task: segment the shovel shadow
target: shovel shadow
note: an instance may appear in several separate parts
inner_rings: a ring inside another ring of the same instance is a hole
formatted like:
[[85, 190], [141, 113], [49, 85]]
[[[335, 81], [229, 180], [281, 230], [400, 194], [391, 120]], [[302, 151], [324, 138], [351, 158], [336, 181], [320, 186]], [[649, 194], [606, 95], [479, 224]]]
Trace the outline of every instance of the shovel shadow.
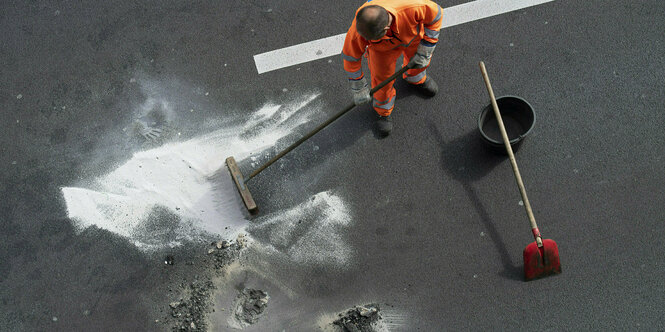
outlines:
[[441, 155], [441, 164], [442, 170], [450, 175], [463, 186], [469, 199], [480, 217], [480, 221], [486, 230], [496, 249], [499, 254], [504, 270], [498, 274], [506, 278], [516, 280], [522, 280], [522, 267], [514, 264], [499, 231], [496, 228], [482, 201], [478, 196], [473, 186], [473, 182], [481, 179], [506, 159], [506, 157], [488, 152], [481, 142], [480, 134], [474, 130], [449, 142], [445, 140], [434, 124], [430, 124], [429, 129], [442, 148]]

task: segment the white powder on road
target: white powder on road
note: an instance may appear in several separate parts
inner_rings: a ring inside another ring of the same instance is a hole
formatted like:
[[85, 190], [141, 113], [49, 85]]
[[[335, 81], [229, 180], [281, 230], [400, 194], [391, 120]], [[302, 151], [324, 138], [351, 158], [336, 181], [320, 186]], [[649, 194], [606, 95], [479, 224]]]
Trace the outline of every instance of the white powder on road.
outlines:
[[[331, 191], [323, 191], [292, 207], [266, 215], [256, 217], [246, 228], [250, 242], [239, 263], [226, 270], [229, 274], [216, 282], [221, 290], [229, 284], [229, 275], [239, 276], [243, 282], [247, 282], [247, 272], [254, 276], [250, 282], [256, 288], [273, 292], [275, 287], [288, 298], [295, 299], [300, 291], [306, 288], [301, 287], [309, 284], [308, 276], [313, 270], [322, 271], [334, 271], [349, 268], [353, 260], [353, 248], [346, 239], [352, 223], [351, 213], [342, 197]], [[217, 315], [224, 315], [219, 310]]]
[[272, 254], [285, 257], [289, 261], [304, 264], [316, 264], [342, 266], [348, 263], [352, 253], [343, 236], [351, 221], [350, 214], [342, 198], [328, 191], [319, 193], [295, 207], [256, 219], [247, 229], [251, 236], [259, 241], [258, 245], [263, 246], [262, 250], [267, 254]]
[[[246, 225], [242, 204], [225, 164], [227, 156], [234, 156], [239, 162], [253, 154], [259, 153], [290, 133], [298, 126], [307, 122], [317, 110], [306, 106], [319, 96], [315, 94], [306, 96], [287, 105], [268, 104], [254, 113], [245, 126], [228, 127], [182, 142], [169, 143], [157, 148], [135, 153], [132, 158], [116, 169], [93, 181], [96, 185], [92, 188], [63, 187], [62, 192], [66, 202], [69, 217], [76, 223], [77, 229], [81, 231], [93, 225], [126, 237], [140, 248], [153, 249], [180, 244], [182, 240], [192, 239], [203, 233], [227, 236], [233, 236]], [[175, 223], [162, 224], [150, 218], [158, 210], [168, 215], [156, 219], [174, 220], [167, 216], [177, 216]]]

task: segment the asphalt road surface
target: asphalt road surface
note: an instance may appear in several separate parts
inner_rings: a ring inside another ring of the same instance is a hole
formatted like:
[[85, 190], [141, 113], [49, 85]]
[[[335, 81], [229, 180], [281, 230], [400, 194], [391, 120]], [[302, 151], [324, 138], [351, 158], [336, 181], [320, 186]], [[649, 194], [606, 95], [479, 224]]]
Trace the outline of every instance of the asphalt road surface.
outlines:
[[[226, 186], [223, 159], [234, 153], [245, 174], [351, 102], [340, 55], [258, 74], [254, 55], [345, 33], [360, 1], [5, 1], [0, 4], [0, 150], [0, 331], [91, 330], [158, 331], [181, 327], [213, 330], [306, 331], [330, 329], [338, 314], [358, 305], [379, 304], [383, 331], [493, 330], [665, 330], [664, 190], [665, 122], [665, 2], [658, 0], [559, 0], [443, 29], [429, 72], [441, 89], [436, 97], [423, 100], [399, 79], [393, 134], [381, 140], [373, 132], [374, 113], [368, 105], [353, 110], [253, 179], [250, 187], [261, 213], [250, 219]], [[563, 274], [530, 282], [522, 280], [522, 249], [533, 240], [508, 159], [487, 152], [478, 133], [477, 117], [489, 100], [477, 62], [485, 61], [496, 95], [519, 95], [536, 110], [536, 124], [515, 155], [541, 232], [558, 243]], [[258, 289], [270, 295], [266, 305], [249, 319], [236, 311], [244, 289]], [[218, 256], [213, 241], [232, 240], [236, 256]], [[439, 3], [444, 9], [465, 2], [453, 0]], [[246, 246], [238, 246], [237, 233], [245, 234]]]

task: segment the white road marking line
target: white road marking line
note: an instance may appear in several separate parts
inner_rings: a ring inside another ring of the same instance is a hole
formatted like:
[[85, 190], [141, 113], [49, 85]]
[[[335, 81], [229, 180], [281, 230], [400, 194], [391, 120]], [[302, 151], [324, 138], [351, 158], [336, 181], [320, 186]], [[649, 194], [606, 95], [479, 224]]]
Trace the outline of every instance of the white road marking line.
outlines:
[[260, 54], [254, 56], [255, 63], [259, 74], [319, 59], [341, 54], [341, 50], [345, 39], [346, 33], [333, 36], [268, 52]]
[[550, 2], [555, 0], [478, 0], [447, 8], [445, 8], [443, 13], [444, 19], [442, 28], [446, 28], [461, 24], [494, 16], [517, 10]]
[[[260, 74], [279, 69], [328, 57], [340, 55], [343, 45], [346, 33], [341, 34], [283, 48], [255, 55], [254, 58], [258, 74]], [[442, 29], [469, 22], [498, 15], [517, 10], [550, 2], [555, 0], [478, 0], [443, 9], [443, 22]]]

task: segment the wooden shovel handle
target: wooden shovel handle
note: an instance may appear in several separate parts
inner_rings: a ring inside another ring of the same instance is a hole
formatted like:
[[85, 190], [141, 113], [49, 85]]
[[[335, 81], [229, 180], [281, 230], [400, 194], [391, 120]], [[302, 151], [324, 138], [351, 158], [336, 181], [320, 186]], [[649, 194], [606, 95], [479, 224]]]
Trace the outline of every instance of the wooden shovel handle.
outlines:
[[531, 226], [535, 241], [537, 242], [538, 247], [543, 247], [542, 238], [539, 232], [526, 192], [514, 155], [510, 142], [503, 123], [502, 119], [489, 79], [484, 63], [482, 60], [479, 64], [488, 92], [490, 96], [492, 105], [498, 124], [512, 167], [522, 198]]

